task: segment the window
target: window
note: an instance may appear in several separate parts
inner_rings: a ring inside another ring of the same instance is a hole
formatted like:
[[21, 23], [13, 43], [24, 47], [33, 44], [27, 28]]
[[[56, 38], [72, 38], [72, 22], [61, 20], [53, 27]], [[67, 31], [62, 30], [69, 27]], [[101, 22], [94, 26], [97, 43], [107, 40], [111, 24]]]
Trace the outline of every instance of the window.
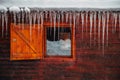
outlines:
[[45, 47], [45, 56], [48, 57], [74, 57], [75, 49], [75, 41], [74, 30], [73, 25], [71, 28], [70, 25], [66, 24], [61, 24], [58, 26], [59, 25], [51, 26], [48, 24], [44, 26], [45, 30], [45, 36], [44, 34], [45, 38], [45, 41], [44, 39], [45, 43], [44, 45]]

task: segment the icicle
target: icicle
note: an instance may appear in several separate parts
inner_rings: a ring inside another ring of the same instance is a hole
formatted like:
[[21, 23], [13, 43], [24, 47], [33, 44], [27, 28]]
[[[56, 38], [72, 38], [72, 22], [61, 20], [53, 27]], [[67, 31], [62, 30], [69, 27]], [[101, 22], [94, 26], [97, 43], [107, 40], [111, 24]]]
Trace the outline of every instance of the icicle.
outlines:
[[25, 9], [20, 11], [23, 13], [21, 13], [22, 17], [22, 29], [24, 29], [24, 25], [25, 13]]
[[54, 14], [53, 20], [54, 30], [54, 40], [55, 42], [56, 34], [56, 12], [52, 13]]
[[119, 39], [120, 37], [120, 12], [119, 14]]
[[117, 22], [117, 13], [114, 13], [114, 17], [115, 23], [114, 28], [115, 26], [115, 31], [116, 33], [116, 28], [117, 24], [116, 26]]
[[[0, 11], [0, 20], [3, 20], [2, 19], [2, 15]], [[0, 22], [0, 27], [1, 25], [1, 21]]]
[[64, 21], [64, 15], [63, 11], [61, 12], [62, 18], [62, 24]]
[[[61, 20], [63, 24], [64, 20], [64, 13], [65, 12], [61, 11], [61, 18], [63, 20]], [[64, 31], [63, 27], [62, 29], [61, 27], [61, 31]]]
[[14, 24], [16, 24], [16, 14], [17, 13], [13, 12], [13, 16]]
[[92, 30], [93, 24], [92, 26], [93, 22], [93, 13], [90, 13], [90, 48], [92, 44]]
[[60, 31], [60, 15], [59, 13], [57, 18], [58, 22], [58, 39], [59, 41], [59, 37], [60, 33], [59, 35]]
[[30, 9], [26, 7], [24, 9], [25, 13], [23, 14], [25, 15], [25, 19], [26, 23], [29, 23], [29, 19]]
[[[70, 14], [69, 19], [70, 29], [72, 26], [72, 13], [70, 11], [69, 16]], [[71, 31], [72, 31], [72, 30], [71, 29]]]
[[80, 22], [79, 24], [80, 18], [80, 13], [77, 13], [77, 15], [76, 20], [77, 18], [76, 25], [76, 30], [80, 29], [79, 28]]
[[[74, 24], [73, 29], [73, 30], [75, 30], [76, 25], [76, 13], [74, 13], [73, 18], [73, 26]], [[74, 37], [75, 35], [75, 31], [74, 31], [73, 35]]]
[[25, 12], [25, 23], [27, 23], [28, 25], [29, 16], [27, 12]]
[[109, 27], [109, 12], [107, 12], [107, 22], [106, 35], [106, 45], [108, 48], [108, 35], [109, 29], [108, 31]]
[[20, 24], [20, 17], [21, 17], [20, 13], [17, 14], [18, 20], [18, 24]]
[[[50, 20], [50, 26], [52, 26], [53, 20], [51, 19], [53, 19], [52, 15], [52, 11], [50, 11], [50, 18], [49, 16]], [[52, 33], [52, 28], [50, 28], [50, 37]]]
[[36, 19], [36, 13], [34, 13], [32, 17], [33, 17], [33, 24], [35, 25], [33, 25], [35, 29]]
[[4, 23], [5, 16], [3, 12], [2, 17], [2, 37], [4, 37], [4, 26], [5, 28]]
[[[42, 11], [40, 14], [41, 21], [40, 19], [41, 23], [41, 31], [43, 31], [43, 27], [44, 21], [44, 15]], [[43, 50], [44, 52], [44, 48], [42, 48]], [[42, 36], [43, 38], [43, 33]], [[44, 41], [43, 40], [43, 42], [44, 42]], [[42, 44], [43, 44], [43, 43], [42, 42]]]
[[77, 14], [77, 23], [79, 26], [80, 15], [79, 11]]
[[[20, 13], [15, 14], [18, 16], [16, 16], [18, 19], [18, 25], [19, 23], [20, 24], [20, 21], [21, 16]], [[21, 25], [19, 25], [19, 27], [20, 29], [20, 26]]]
[[8, 16], [6, 12], [5, 16], [5, 20], [6, 32], [6, 38], [8, 34]]
[[30, 12], [29, 14], [29, 19], [30, 31], [30, 40], [31, 42], [32, 34], [32, 16]]
[[10, 11], [13, 12], [13, 19], [14, 17], [13, 21], [14, 19], [14, 24], [16, 24], [16, 17], [17, 13], [21, 12], [20, 11], [20, 8], [15, 6], [11, 6], [13, 7], [10, 7]]
[[96, 34], [96, 12], [94, 12], [94, 44], [95, 46]]
[[30, 13], [30, 10], [27, 6], [26, 8], [25, 6], [24, 11]]
[[111, 16], [112, 26], [112, 33], [115, 33], [115, 28], [114, 25], [115, 27], [114, 23], [115, 19], [114, 18], [114, 14], [115, 13], [111, 12]]
[[49, 12], [45, 11], [45, 16], [47, 22], [48, 13]]
[[84, 34], [84, 14], [85, 13], [81, 12], [81, 16], [82, 26], [82, 40], [83, 42]]
[[88, 25], [88, 12], [86, 12], [86, 35], [87, 37], [87, 33], [88, 29], [87, 31]]
[[98, 17], [98, 45], [100, 49], [100, 38], [101, 40], [100, 36], [101, 26], [101, 12], [99, 10]]
[[[1, 21], [2, 19], [2, 14], [0, 12], [0, 19]], [[2, 24], [0, 20], [0, 26], [2, 27], [2, 26], [1, 23]], [[1, 35], [3, 33], [1, 32], [0, 32]], [[1, 38], [2, 36], [3, 35], [0, 36]]]
[[104, 56], [104, 52], [105, 44], [104, 46], [105, 36], [105, 12], [103, 12], [102, 17], [102, 46], [103, 54]]
[[41, 23], [41, 31], [43, 31], [43, 25], [44, 19], [43, 12], [41, 12], [40, 15], [41, 21], [40, 19]]
[[37, 17], [38, 29], [38, 34], [40, 31], [40, 15], [38, 11], [37, 13]]
[[66, 24], [68, 21], [68, 12], [66, 12]]

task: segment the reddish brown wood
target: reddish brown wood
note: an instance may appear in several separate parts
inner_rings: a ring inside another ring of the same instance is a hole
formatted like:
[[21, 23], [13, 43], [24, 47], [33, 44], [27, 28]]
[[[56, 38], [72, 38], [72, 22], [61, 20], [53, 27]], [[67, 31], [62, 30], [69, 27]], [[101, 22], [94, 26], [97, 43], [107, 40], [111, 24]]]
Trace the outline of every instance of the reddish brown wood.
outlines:
[[37, 26], [39, 25], [35, 25], [35, 28], [32, 28], [32, 30], [31, 34], [32, 34], [30, 37], [30, 26], [28, 25], [24, 25], [25, 28], [24, 29], [20, 26], [22, 25], [19, 25], [11, 24], [11, 54], [10, 59], [13, 60], [19, 60], [34, 59], [40, 59], [42, 56], [42, 36], [41, 32], [43, 31], [38, 31], [38, 27]]
[[[53, 57], [53, 56], [48, 56], [46, 55], [46, 27], [54, 27], [54, 25], [51, 25], [52, 24], [47, 22], [47, 23], [44, 23], [44, 31], [43, 32], [44, 32], [44, 35], [45, 37], [44, 37], [44, 52], [45, 54], [44, 55], [47, 56], [46, 58], [48, 57], [49, 58], [51, 59], [51, 58], [54, 58], [56, 57], [62, 60], [75, 60], [75, 55], [76, 53], [75, 53], [75, 29], [73, 25], [71, 25], [72, 26], [71, 29], [72, 29], [72, 33], [71, 33], [71, 56], [55, 56]], [[59, 27], [70, 27], [70, 25], [65, 23], [61, 23], [59, 25], [57, 23], [56, 24], [55, 26], [58, 27], [59, 26]], [[45, 32], [44, 32], [45, 31]]]

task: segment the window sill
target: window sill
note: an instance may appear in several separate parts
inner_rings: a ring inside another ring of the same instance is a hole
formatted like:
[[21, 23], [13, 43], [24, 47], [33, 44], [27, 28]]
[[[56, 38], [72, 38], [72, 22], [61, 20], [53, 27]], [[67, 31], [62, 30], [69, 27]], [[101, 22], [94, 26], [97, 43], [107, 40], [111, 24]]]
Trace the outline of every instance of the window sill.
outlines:
[[52, 62], [59, 61], [65, 62], [68, 61], [73, 61], [71, 62], [75, 61], [75, 58], [71, 57], [68, 57], [64, 56], [66, 57], [62, 56], [48, 56], [44, 57], [44, 60], [47, 61], [54, 61]]

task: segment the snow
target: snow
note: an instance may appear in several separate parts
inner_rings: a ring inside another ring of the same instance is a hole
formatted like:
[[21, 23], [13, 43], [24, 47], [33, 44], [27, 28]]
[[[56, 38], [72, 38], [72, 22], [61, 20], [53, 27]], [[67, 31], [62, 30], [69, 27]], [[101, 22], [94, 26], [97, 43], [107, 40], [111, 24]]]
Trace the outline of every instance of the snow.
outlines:
[[48, 41], [47, 39], [47, 55], [54, 55], [54, 56], [58, 55], [62, 56], [63, 55], [70, 56], [71, 54], [71, 40], [70, 39], [62, 40], [62, 39], [58, 41]]
[[2, 12], [6, 12], [7, 10], [7, 8], [3, 6], [0, 6], [0, 11]]
[[14, 5], [14, 6], [23, 7], [34, 7], [49, 8], [62, 8], [60, 7], [65, 8], [72, 8], [70, 7], [79, 8], [120, 8], [120, 0], [91, 0], [93, 1], [89, 0], [1, 0], [0, 3], [0, 5], [2, 5], [6, 7], [10, 7]]
[[27, 7], [25, 7], [24, 11], [29, 12], [30, 12], [30, 9]]
[[16, 6], [12, 6], [12, 8], [11, 6], [9, 10], [13, 12], [20, 12], [20, 8]]

